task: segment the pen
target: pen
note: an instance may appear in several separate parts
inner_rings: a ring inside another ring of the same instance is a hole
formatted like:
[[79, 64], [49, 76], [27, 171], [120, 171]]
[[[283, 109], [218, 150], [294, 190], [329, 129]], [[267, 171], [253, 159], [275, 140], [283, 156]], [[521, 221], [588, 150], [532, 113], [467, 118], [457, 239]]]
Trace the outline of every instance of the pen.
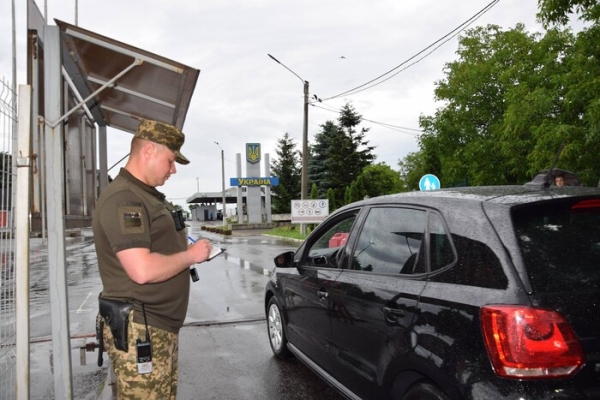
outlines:
[[192, 244], [196, 243], [196, 239], [195, 241], [192, 237], [188, 236], [188, 238], [192, 243]]

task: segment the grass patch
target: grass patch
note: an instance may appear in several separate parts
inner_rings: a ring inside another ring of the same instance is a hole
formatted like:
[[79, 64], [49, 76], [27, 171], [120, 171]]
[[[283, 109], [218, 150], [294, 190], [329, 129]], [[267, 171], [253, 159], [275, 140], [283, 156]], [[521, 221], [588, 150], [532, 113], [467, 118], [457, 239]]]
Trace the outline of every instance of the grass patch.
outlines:
[[307, 229], [307, 235], [302, 235], [299, 227], [293, 226], [286, 226], [284, 227], [280, 227], [264, 232], [266, 234], [287, 238], [303, 240], [308, 236], [309, 230]]

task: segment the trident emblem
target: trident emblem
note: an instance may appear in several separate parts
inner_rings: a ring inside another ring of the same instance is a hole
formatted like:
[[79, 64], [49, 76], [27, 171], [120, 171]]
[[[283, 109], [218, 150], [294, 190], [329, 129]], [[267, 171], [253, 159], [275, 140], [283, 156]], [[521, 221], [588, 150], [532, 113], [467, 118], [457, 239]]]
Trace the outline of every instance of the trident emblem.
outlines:
[[258, 143], [247, 143], [246, 146], [246, 158], [248, 163], [254, 164], [260, 161], [261, 157], [260, 150], [260, 144]]

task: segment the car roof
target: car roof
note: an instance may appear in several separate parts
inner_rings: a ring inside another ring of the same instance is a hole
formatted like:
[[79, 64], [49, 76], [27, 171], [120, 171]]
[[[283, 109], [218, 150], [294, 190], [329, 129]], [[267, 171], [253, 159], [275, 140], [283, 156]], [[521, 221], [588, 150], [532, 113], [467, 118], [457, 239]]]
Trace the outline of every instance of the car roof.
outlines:
[[418, 203], [426, 205], [436, 204], [440, 201], [447, 203], [459, 200], [463, 203], [473, 202], [477, 203], [486, 202], [510, 207], [515, 205], [536, 202], [558, 198], [577, 197], [600, 196], [600, 188], [590, 187], [554, 187], [544, 188], [519, 185], [506, 185], [502, 186], [482, 186], [447, 188], [427, 191], [414, 191], [376, 197], [353, 203], [342, 208], [373, 204], [387, 204]]

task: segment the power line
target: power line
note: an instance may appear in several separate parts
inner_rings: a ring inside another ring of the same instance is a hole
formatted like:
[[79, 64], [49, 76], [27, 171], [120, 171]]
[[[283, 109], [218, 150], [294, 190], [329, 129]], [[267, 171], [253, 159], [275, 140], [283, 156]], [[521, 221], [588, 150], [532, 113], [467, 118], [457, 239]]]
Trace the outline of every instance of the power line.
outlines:
[[[358, 93], [376, 86], [388, 80], [427, 57], [444, 44], [453, 38], [470, 25], [486, 13], [500, 1], [498, 0], [494, 0], [470, 18], [454, 29], [422, 50], [392, 69], [377, 77], [359, 86], [336, 95], [323, 99], [318, 99], [321, 101], [331, 100], [346, 95], [350, 95]], [[392, 75], [383, 80], [375, 82], [390, 74], [427, 51], [431, 49], [430, 51], [417, 60], [401, 69]]]
[[[371, 122], [371, 123], [379, 125], [383, 127], [397, 131], [403, 133], [416, 137], [418, 137], [423, 131], [419, 129], [404, 127], [382, 122], [372, 120], [361, 117], [361, 121]], [[310, 104], [314, 107], [322, 109], [326, 111], [337, 113], [339, 114], [342, 110], [335, 109], [332, 107], [325, 107], [320, 105]]]
[[[390, 129], [416, 137], [419, 137], [422, 132], [424, 131], [416, 129], [398, 126], [381, 122], [371, 120], [362, 118], [365, 121], [370, 122], [381, 126]], [[407, 130], [411, 131], [413, 132], [407, 132]]]

